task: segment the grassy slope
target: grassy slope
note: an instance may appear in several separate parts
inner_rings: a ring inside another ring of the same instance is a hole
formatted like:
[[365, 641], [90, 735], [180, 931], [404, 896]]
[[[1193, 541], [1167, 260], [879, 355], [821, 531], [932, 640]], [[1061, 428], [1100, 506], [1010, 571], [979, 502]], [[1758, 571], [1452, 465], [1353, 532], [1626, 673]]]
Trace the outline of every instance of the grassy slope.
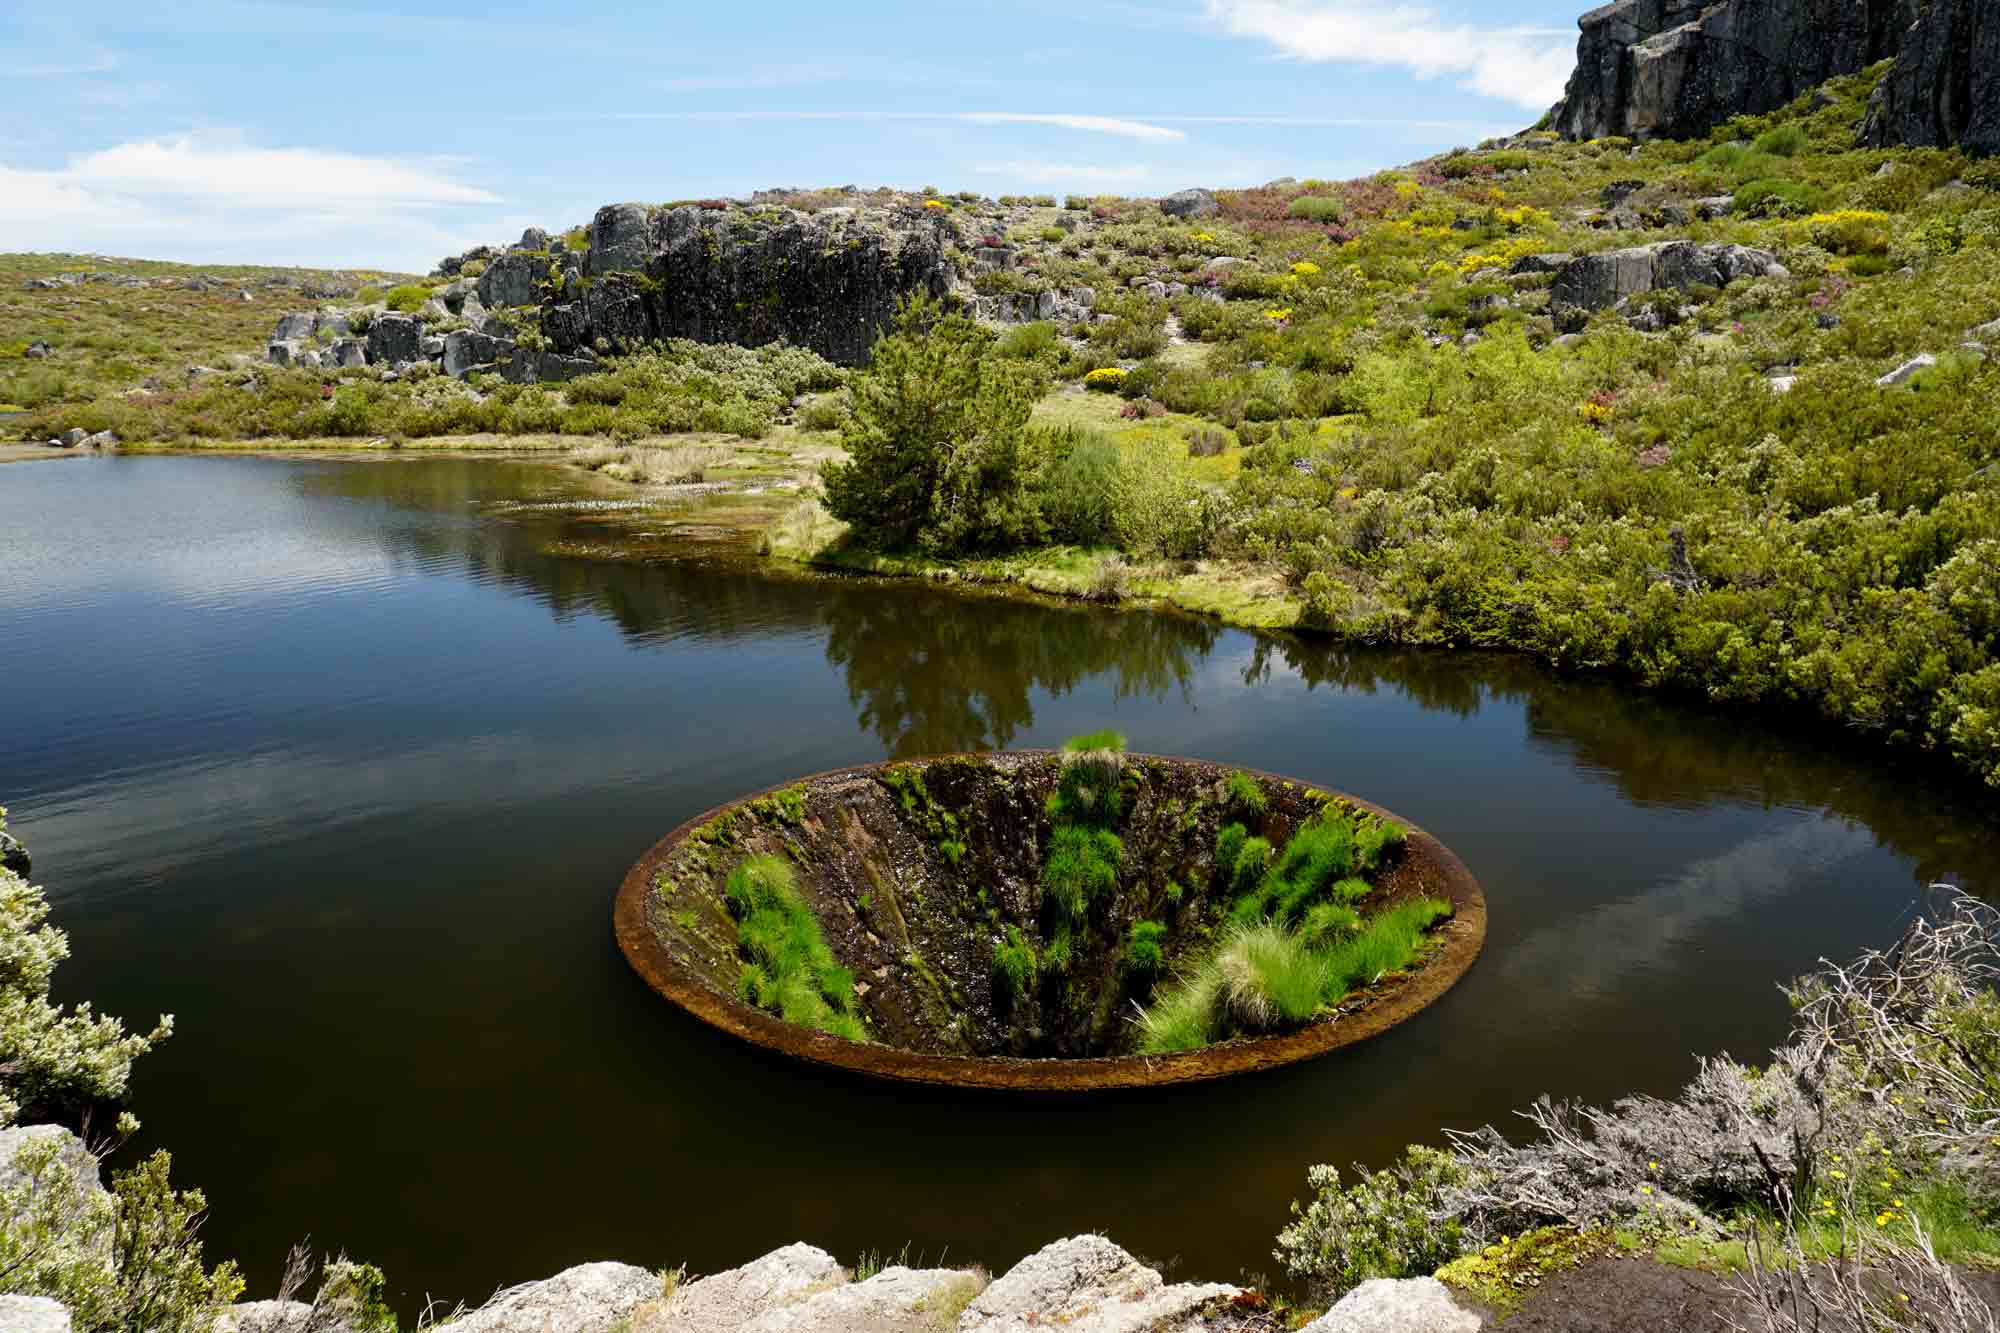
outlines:
[[[138, 388], [149, 378], [178, 387], [189, 365], [223, 366], [233, 353], [259, 353], [281, 314], [312, 305], [294, 287], [265, 285], [274, 278], [321, 282], [375, 280], [380, 274], [220, 265], [196, 266], [142, 260], [54, 254], [0, 254], [0, 400], [1, 410], [88, 401]], [[132, 288], [92, 282], [50, 291], [24, 289], [28, 280], [84, 271], [125, 275], [163, 284]], [[229, 287], [213, 291], [190, 291], [166, 284], [202, 275], [225, 280]], [[27, 344], [46, 340], [52, 353], [46, 360], [25, 357]]]

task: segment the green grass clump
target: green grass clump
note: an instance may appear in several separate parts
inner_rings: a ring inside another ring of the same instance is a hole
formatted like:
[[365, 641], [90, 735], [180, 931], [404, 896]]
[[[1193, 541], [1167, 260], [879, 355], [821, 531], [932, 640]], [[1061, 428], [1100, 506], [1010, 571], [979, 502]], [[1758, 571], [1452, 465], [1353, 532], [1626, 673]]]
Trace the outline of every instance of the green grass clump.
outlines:
[[739, 994], [748, 1002], [777, 1013], [786, 1021], [857, 1041], [867, 1040], [866, 1030], [855, 1009], [854, 974], [835, 959], [817, 920], [800, 895], [792, 866], [779, 856], [755, 855], [731, 872], [725, 884], [725, 897], [738, 922], [739, 947], [748, 959], [739, 976]]
[[1294, 219], [1327, 224], [1340, 223], [1344, 218], [1346, 209], [1342, 200], [1324, 196], [1303, 196], [1290, 202], [1287, 209], [1287, 215]]
[[426, 287], [416, 284], [407, 284], [391, 288], [384, 299], [389, 309], [401, 313], [413, 313], [420, 309], [430, 298], [430, 292]]
[[1226, 875], [1232, 875], [1242, 849], [1249, 837], [1248, 830], [1243, 824], [1233, 822], [1224, 825], [1218, 830], [1215, 846], [1215, 863], [1218, 871]]
[[1063, 825], [1054, 829], [1042, 871], [1042, 883], [1049, 900], [1056, 905], [1061, 916], [1069, 920], [1083, 920], [1092, 903], [1108, 898], [1116, 891], [1118, 868], [1123, 849], [1121, 840], [1108, 830], [1078, 825]]
[[1262, 884], [1269, 869], [1274, 855], [1272, 843], [1261, 837], [1252, 837], [1244, 840], [1231, 867], [1231, 883], [1238, 894], [1248, 893]]
[[1258, 780], [1246, 773], [1237, 772], [1231, 774], [1225, 782], [1225, 792], [1228, 803], [1232, 810], [1247, 816], [1262, 815], [1268, 807], [1268, 797]]
[[1804, 128], [1796, 124], [1785, 124], [1774, 128], [1759, 136], [1752, 144], [1753, 151], [1784, 158], [1795, 157], [1810, 145], [1810, 137]]
[[1127, 747], [1127, 737], [1118, 731], [1107, 729], [1068, 738], [1061, 747], [1063, 753], [1072, 755], [1103, 751], [1123, 753]]
[[1380, 868], [1386, 859], [1405, 845], [1408, 831], [1391, 821], [1369, 818], [1361, 821], [1354, 835], [1353, 844], [1356, 861], [1362, 868], [1372, 871]]
[[1137, 974], [1150, 975], [1157, 972], [1165, 961], [1163, 944], [1168, 928], [1160, 922], [1142, 921], [1134, 924], [1128, 936], [1125, 953], [1127, 967]]
[[1322, 955], [1326, 969], [1326, 996], [1333, 1001], [1356, 989], [1370, 985], [1386, 974], [1403, 970], [1416, 959], [1423, 934], [1438, 921], [1452, 915], [1451, 904], [1442, 900], [1425, 898], [1402, 903], [1370, 919], [1359, 933], [1338, 943]]
[[1117, 822], [1124, 812], [1124, 736], [1108, 731], [1073, 738], [1064, 744], [1057, 792], [1049, 800], [1046, 808], [1052, 819], [1076, 821], [1108, 827]]
[[996, 946], [993, 967], [993, 975], [997, 991], [1009, 999], [1017, 999], [1025, 994], [1038, 966], [1036, 950], [1017, 927], [1009, 926], [1003, 940]]

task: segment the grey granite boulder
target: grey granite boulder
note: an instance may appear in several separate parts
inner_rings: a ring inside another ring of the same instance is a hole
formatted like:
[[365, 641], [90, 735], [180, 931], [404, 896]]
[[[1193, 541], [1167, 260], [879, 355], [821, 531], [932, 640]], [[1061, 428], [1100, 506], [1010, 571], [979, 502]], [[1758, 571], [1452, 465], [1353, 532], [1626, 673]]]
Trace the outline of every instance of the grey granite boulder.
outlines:
[[1922, 354], [1909, 360], [1876, 380], [1877, 387], [1887, 388], [1900, 386], [1907, 383], [1922, 371], [1935, 367], [1939, 363], [1934, 355]]
[[1158, 205], [1161, 211], [1169, 216], [1185, 220], [1199, 220], [1215, 216], [1218, 211], [1218, 205], [1212, 193], [1205, 189], [1193, 188], [1180, 191], [1162, 198]]
[[335, 341], [326, 354], [327, 364], [337, 368], [356, 368], [363, 367], [367, 364], [366, 343], [363, 339], [346, 338]]
[[458, 330], [444, 336], [443, 369], [448, 376], [461, 379], [474, 368], [493, 364], [512, 355], [515, 345], [511, 340], [498, 338], [472, 330]]
[[597, 211], [591, 224], [590, 247], [586, 257], [586, 272], [593, 277], [616, 272], [640, 271], [644, 269], [652, 249], [651, 224], [653, 210], [642, 204], [624, 203], [604, 206]]
[[503, 255], [493, 260], [478, 279], [477, 288], [478, 299], [488, 308], [505, 308], [529, 305], [538, 302], [541, 284], [550, 277], [551, 263], [545, 254], [518, 252]]
[[318, 315], [316, 311], [301, 311], [280, 316], [270, 341], [277, 342], [310, 338], [315, 331]]
[[824, 1251], [809, 1245], [795, 1243], [744, 1266], [679, 1286], [666, 1299], [651, 1301], [634, 1312], [631, 1333], [732, 1333], [760, 1317], [845, 1285], [848, 1277], [840, 1264]]
[[540, 227], [529, 227], [524, 230], [521, 239], [511, 248], [517, 251], [548, 251], [550, 243], [549, 233]]
[[1306, 1326], [1305, 1333], [1480, 1333], [1486, 1324], [1480, 1315], [1460, 1305], [1446, 1286], [1431, 1277], [1405, 1280], [1381, 1279], [1366, 1282], [1354, 1289], [1321, 1318]]
[[327, 1311], [317, 1310], [314, 1305], [299, 1301], [263, 1300], [234, 1305], [217, 1314], [211, 1333], [355, 1333], [351, 1325]]
[[1737, 245], [1699, 244], [1688, 241], [1668, 241], [1577, 257], [1560, 268], [1550, 289], [1551, 305], [1585, 312], [1610, 308], [1624, 298], [1659, 289], [1686, 289], [1699, 285], [1722, 287], [1741, 277], [1790, 276], [1772, 252]]
[[1566, 252], [1550, 252], [1526, 255], [1516, 260], [1507, 270], [1509, 275], [1551, 274], [1558, 272], [1573, 261], [1574, 256]]
[[538, 352], [516, 347], [502, 367], [502, 375], [509, 383], [524, 384], [565, 381], [600, 371], [603, 367], [593, 358], [586, 356], [567, 356], [552, 352]]
[[770, 1309], [738, 1327], [738, 1333], [937, 1333], [952, 1326], [948, 1322], [984, 1285], [984, 1279], [970, 1272], [946, 1269], [915, 1270], [904, 1267], [888, 1267], [864, 1281], [835, 1287], [795, 1304]]
[[576, 1266], [548, 1279], [505, 1290], [480, 1309], [442, 1326], [452, 1333], [607, 1333], [628, 1324], [641, 1304], [660, 1296], [660, 1277], [643, 1269], [620, 1263], [602, 1262]]
[[16, 1295], [0, 1295], [0, 1329], [8, 1333], [72, 1333], [72, 1319], [69, 1309], [51, 1298]]
[[415, 316], [385, 313], [375, 316], [370, 324], [367, 337], [368, 359], [370, 363], [391, 366], [419, 359], [423, 325]]
[[[650, 310], [637, 280], [629, 274], [613, 273], [597, 280], [586, 293], [583, 305], [586, 320], [577, 340], [603, 338], [614, 349], [632, 348], [656, 336]], [[555, 330], [544, 328], [560, 350], [573, 350], [573, 345], [560, 338]]]
[[1199, 1327], [1204, 1309], [1239, 1295], [1238, 1288], [1217, 1284], [1167, 1286], [1158, 1272], [1143, 1265], [1117, 1245], [1102, 1236], [1088, 1235], [1058, 1241], [1027, 1257], [978, 1295], [959, 1318], [959, 1333], [1019, 1333], [1058, 1326], [1072, 1333], [1141, 1333]]

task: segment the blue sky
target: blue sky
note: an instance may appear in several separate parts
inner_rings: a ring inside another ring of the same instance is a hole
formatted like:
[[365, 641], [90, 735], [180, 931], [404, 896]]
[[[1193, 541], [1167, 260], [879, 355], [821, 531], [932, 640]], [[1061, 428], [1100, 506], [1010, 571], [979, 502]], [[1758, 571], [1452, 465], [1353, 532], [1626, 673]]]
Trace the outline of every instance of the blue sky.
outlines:
[[853, 184], [1007, 193], [1163, 193], [1192, 184], [1241, 187], [1285, 175], [1349, 178], [1532, 123], [1558, 95], [1573, 61], [1579, 0], [996, 0], [992, 3], [670, 3], [632, 9], [511, 0], [431, 10], [374, 1], [276, 4], [237, 0], [8, 5], [0, 17], [0, 251], [63, 250], [188, 260], [429, 268], [439, 256], [536, 226], [573, 225], [605, 202], [745, 194], [760, 187]]

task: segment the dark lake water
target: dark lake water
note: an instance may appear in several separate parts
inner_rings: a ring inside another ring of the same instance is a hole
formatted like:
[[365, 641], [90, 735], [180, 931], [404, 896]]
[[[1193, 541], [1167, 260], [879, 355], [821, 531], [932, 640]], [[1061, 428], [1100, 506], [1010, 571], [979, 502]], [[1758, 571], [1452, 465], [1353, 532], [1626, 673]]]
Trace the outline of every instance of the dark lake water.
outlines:
[[[850, 1260], [869, 1247], [1003, 1267], [1051, 1238], [1094, 1228], [1188, 1276], [1261, 1271], [1309, 1162], [1378, 1162], [1445, 1127], [1501, 1122], [1542, 1093], [1593, 1099], [1677, 1089], [1700, 1052], [1758, 1058], [1785, 1029], [1779, 980], [1896, 934], [1926, 881], [1951, 874], [1983, 892], [2000, 885], [1994, 828], [1974, 797], [1759, 726], [1490, 658], [1350, 653], [1252, 637], [1188, 620], [955, 599], [916, 587], [774, 581], [726, 569], [593, 562], [551, 553], [553, 543], [601, 535], [542, 465], [463, 460], [347, 462], [117, 456], [0, 469], [0, 676], [7, 692], [0, 792], [76, 949], [58, 989], [140, 1024], [172, 1011], [180, 1032], [138, 1068], [142, 1147], [171, 1146], [178, 1178], [209, 1193], [211, 1253], [240, 1255], [261, 1296], [296, 1238], [383, 1264], [404, 1301], [468, 1298], [598, 1257], [713, 1271], [803, 1238]], [[629, 973], [610, 937], [610, 899], [627, 865], [668, 828], [706, 807], [789, 776], [897, 755], [1048, 743], [1109, 724], [1143, 748], [1258, 766], [1377, 799], [1442, 836], [1484, 881], [1492, 916], [1487, 955], [1444, 1002], [1383, 1039], [1275, 1074], [1200, 1088], [1060, 1101], [914, 1090], [801, 1067], [722, 1038], [667, 1007]]]

